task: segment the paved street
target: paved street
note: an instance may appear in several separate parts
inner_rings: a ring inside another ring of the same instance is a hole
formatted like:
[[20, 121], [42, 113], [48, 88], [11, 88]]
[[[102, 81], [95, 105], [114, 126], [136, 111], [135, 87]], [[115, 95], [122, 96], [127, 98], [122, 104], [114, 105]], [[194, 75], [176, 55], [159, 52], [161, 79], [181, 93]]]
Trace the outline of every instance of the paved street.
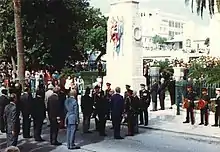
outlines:
[[[105, 138], [99, 137], [95, 131], [93, 134], [84, 135], [79, 132], [77, 134], [77, 141], [82, 147], [82, 149], [73, 151], [80, 152], [106, 152], [104, 151], [113, 152], [146, 152], [206, 152], [208, 151], [215, 152], [219, 151], [220, 145], [220, 140], [213, 138], [207, 138], [195, 136], [191, 136], [180, 134], [164, 132], [165, 131], [158, 131], [146, 129], [140, 129], [140, 134], [133, 137], [128, 137], [123, 140], [114, 140], [112, 137], [112, 131], [108, 127], [108, 132], [107, 132], [109, 136]], [[61, 130], [59, 134], [59, 140], [63, 142], [63, 145], [58, 147], [50, 146], [48, 142], [40, 143], [33, 141], [33, 139], [25, 140], [21, 139], [19, 143], [19, 147], [21, 150], [21, 152], [66, 152], [70, 151], [66, 148], [65, 137], [65, 130]], [[49, 139], [48, 130], [46, 127], [43, 134], [44, 139]], [[5, 143], [5, 139], [1, 135], [0, 142], [0, 146], [3, 147]], [[122, 135], [126, 134], [126, 129], [124, 126]]]
[[[200, 120], [198, 111], [196, 114], [196, 124], [192, 126], [193, 125], [187, 124], [182, 124], [185, 118], [185, 111], [182, 111], [180, 116], [176, 116], [176, 112], [175, 108], [173, 109], [167, 109], [163, 111], [149, 112], [149, 126], [145, 127], [140, 125], [140, 134], [133, 137], [127, 137], [123, 140], [118, 141], [113, 139], [112, 130], [110, 130], [111, 123], [108, 122], [107, 126], [107, 131], [108, 137], [105, 138], [99, 137], [97, 132], [93, 132], [93, 134], [81, 134], [81, 129], [77, 133], [76, 142], [83, 148], [79, 150], [74, 150], [77, 152], [106, 152], [104, 151], [113, 152], [143, 152], [198, 152], [204, 152], [208, 151], [215, 152], [219, 151], [220, 145], [220, 128], [213, 128], [210, 126], [213, 122], [214, 120], [214, 116], [212, 113], [210, 116], [210, 124], [209, 126], [199, 126], [198, 124]], [[19, 147], [22, 152], [66, 152], [70, 151], [66, 148], [65, 138], [66, 140], [66, 136], [65, 130], [60, 130], [59, 135], [59, 140], [64, 144], [58, 147], [50, 146], [49, 142], [49, 129], [44, 125], [43, 134], [43, 138], [47, 140], [46, 142], [40, 143], [35, 142], [33, 139], [25, 140], [20, 137], [19, 142]], [[0, 152], [6, 145], [6, 140], [5, 135], [0, 134]], [[122, 135], [125, 135], [127, 130], [126, 126], [122, 126]], [[166, 107], [169, 108], [169, 98], [166, 101]], [[92, 120], [92, 124], [91, 128], [94, 128], [94, 123]]]

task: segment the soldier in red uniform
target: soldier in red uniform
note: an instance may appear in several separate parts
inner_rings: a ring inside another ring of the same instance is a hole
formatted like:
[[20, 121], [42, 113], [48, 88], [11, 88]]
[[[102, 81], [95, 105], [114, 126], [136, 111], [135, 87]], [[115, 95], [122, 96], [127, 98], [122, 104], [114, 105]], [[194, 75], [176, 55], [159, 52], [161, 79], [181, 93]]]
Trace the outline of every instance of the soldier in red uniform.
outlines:
[[[208, 104], [210, 101], [210, 97], [209, 96], [206, 88], [202, 88], [202, 92], [201, 101], [202, 99], [205, 103], [204, 109], [203, 107], [200, 111], [200, 113], [201, 123], [198, 125], [203, 125], [207, 126], [208, 124], [209, 111]], [[204, 122], [204, 117], [205, 119], [205, 125]]]

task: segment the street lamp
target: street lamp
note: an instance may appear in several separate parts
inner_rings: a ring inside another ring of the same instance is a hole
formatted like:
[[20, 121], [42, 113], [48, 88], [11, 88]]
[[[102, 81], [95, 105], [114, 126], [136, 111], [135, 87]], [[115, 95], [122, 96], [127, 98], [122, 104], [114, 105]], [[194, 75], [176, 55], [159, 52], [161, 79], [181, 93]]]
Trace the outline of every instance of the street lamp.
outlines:
[[156, 81], [158, 82], [159, 81], [160, 71], [160, 67], [150, 67], [150, 71], [149, 74], [150, 72], [149, 76], [150, 74], [151, 86], [155, 80]]
[[183, 88], [184, 84], [182, 77], [183, 79], [184, 73], [184, 68], [182, 67], [173, 67], [174, 71], [175, 87], [175, 101], [177, 108], [177, 115], [180, 115], [180, 103], [182, 102], [183, 94], [183, 90], [184, 92]]

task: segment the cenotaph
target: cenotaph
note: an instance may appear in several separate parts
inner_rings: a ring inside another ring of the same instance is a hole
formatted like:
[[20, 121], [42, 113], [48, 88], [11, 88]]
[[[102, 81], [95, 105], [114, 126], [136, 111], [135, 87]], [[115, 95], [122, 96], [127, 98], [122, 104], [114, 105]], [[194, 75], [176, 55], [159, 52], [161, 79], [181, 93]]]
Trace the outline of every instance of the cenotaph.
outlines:
[[145, 83], [145, 79], [143, 76], [143, 67], [142, 50], [141, 37], [142, 39], [141, 26], [141, 20], [139, 10], [139, 2], [136, 0], [114, 0], [111, 4], [109, 17], [108, 21], [108, 25], [107, 52], [106, 56], [107, 66], [106, 64], [107, 70], [107, 74], [104, 78], [104, 83], [109, 81], [112, 85], [112, 88], [119, 86], [124, 92], [126, 84], [131, 85], [131, 88], [138, 91], [140, 83]]

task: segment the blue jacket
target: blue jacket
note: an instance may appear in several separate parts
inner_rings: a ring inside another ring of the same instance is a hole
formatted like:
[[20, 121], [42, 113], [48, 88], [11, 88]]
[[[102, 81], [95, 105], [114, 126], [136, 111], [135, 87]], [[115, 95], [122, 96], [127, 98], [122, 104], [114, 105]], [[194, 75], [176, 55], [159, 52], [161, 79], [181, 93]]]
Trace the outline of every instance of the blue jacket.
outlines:
[[78, 104], [75, 98], [74, 97], [70, 97], [66, 99], [65, 102], [65, 107], [67, 111], [66, 117], [65, 120], [66, 125], [71, 125], [78, 124], [79, 122], [78, 114], [79, 112]]
[[111, 103], [112, 115], [113, 117], [117, 117], [121, 116], [124, 110], [124, 101], [123, 96], [122, 96], [119, 94], [114, 94], [111, 98]]

